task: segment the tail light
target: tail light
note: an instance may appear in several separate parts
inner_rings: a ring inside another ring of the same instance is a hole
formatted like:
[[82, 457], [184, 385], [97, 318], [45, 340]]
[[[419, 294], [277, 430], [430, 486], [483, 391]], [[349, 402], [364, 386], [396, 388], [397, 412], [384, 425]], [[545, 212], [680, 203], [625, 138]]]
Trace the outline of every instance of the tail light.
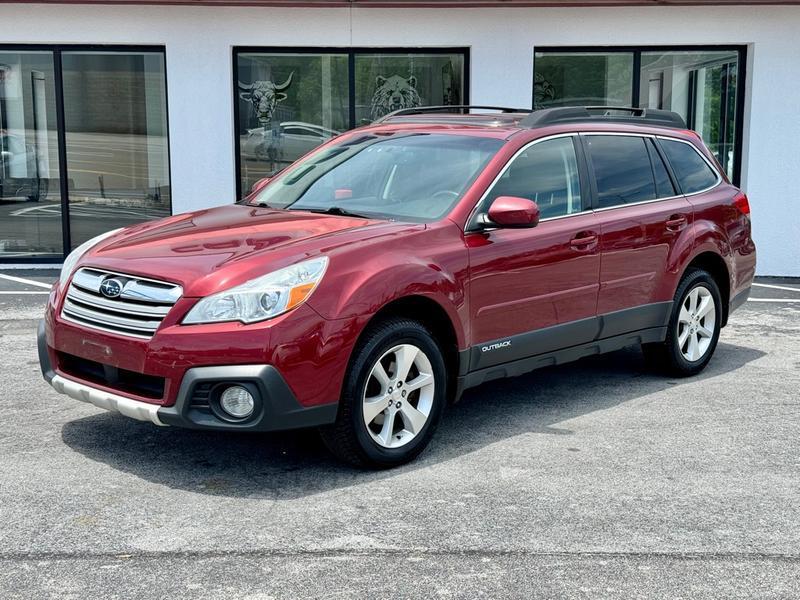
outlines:
[[748, 199], [745, 193], [741, 192], [734, 198], [733, 203], [735, 207], [744, 215], [750, 215], [750, 208]]

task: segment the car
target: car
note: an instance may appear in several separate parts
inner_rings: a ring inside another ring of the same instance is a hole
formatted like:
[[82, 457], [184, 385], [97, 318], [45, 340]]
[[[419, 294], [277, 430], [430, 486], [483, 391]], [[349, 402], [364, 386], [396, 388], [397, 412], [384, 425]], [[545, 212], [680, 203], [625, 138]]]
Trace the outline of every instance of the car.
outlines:
[[369, 126], [341, 134], [291, 166], [237, 204], [196, 211], [108, 232], [71, 252], [51, 293], [38, 335], [41, 369], [53, 388], [70, 397], [158, 425], [238, 432], [318, 427], [324, 441], [337, 457], [361, 467], [387, 468], [412, 460], [428, 445], [447, 405], [473, 386], [637, 344], [649, 363], [672, 376], [692, 376], [708, 365], [730, 313], [747, 300], [756, 264], [748, 198], [728, 179], [701, 140], [676, 113], [646, 109], [565, 107], [534, 111], [485, 107], [425, 107], [398, 111]]
[[34, 202], [44, 198], [47, 194], [49, 180], [45, 177], [39, 177], [35, 150], [33, 146], [27, 144], [24, 136], [13, 134], [6, 130], [0, 128], [0, 203], [6, 201], [19, 201]]
[[271, 163], [280, 168], [302, 156], [341, 132], [311, 123], [295, 121], [283, 121], [275, 130], [262, 127], [248, 129], [246, 134], [240, 136], [240, 148], [242, 160], [257, 163]]

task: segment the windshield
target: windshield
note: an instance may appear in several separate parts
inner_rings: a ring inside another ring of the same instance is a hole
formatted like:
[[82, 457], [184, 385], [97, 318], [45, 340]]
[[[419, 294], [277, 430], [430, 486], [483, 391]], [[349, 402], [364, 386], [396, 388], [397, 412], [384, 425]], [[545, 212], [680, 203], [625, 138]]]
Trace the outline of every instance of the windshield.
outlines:
[[351, 213], [362, 216], [424, 222], [445, 216], [474, 180], [491, 157], [503, 145], [501, 140], [459, 135], [413, 133], [365, 134], [332, 146], [292, 166], [247, 202], [251, 204], [265, 204], [273, 208]]

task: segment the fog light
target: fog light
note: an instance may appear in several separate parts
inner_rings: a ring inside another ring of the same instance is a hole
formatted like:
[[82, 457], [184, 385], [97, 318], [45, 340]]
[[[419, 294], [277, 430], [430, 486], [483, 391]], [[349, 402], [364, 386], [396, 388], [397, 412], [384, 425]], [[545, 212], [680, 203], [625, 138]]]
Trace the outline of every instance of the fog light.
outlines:
[[223, 391], [220, 397], [220, 404], [223, 410], [232, 417], [241, 419], [249, 416], [253, 413], [254, 407], [254, 399], [251, 393], [245, 388], [241, 386], [230, 386]]

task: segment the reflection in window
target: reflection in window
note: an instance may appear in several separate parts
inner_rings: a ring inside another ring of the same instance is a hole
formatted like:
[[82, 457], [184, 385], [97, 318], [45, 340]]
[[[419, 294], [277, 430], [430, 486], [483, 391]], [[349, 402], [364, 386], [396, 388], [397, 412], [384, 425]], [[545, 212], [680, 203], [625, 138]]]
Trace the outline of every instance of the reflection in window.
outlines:
[[53, 56], [52, 52], [0, 52], [0, 257], [5, 258], [36, 256], [60, 256], [62, 252], [62, 237]]
[[244, 194], [261, 178], [272, 175], [322, 143], [349, 127], [347, 56], [342, 54], [264, 54], [242, 53], [237, 55], [237, 90], [241, 188]]
[[688, 126], [699, 133], [729, 175], [733, 176], [737, 77], [738, 71], [738, 51], [693, 51], [689, 52], [643, 52], [641, 59], [641, 79], [640, 106], [652, 108], [661, 108], [678, 112], [686, 121]]
[[72, 247], [113, 227], [125, 226], [168, 215], [170, 211], [170, 196], [164, 56], [159, 52], [63, 52], [62, 56], [71, 238]]
[[536, 52], [535, 59], [534, 103], [535, 109], [561, 106], [594, 105], [630, 106], [632, 100], [631, 87], [633, 68], [633, 53], [627, 52], [597, 53], [593, 52], [580, 53]]

